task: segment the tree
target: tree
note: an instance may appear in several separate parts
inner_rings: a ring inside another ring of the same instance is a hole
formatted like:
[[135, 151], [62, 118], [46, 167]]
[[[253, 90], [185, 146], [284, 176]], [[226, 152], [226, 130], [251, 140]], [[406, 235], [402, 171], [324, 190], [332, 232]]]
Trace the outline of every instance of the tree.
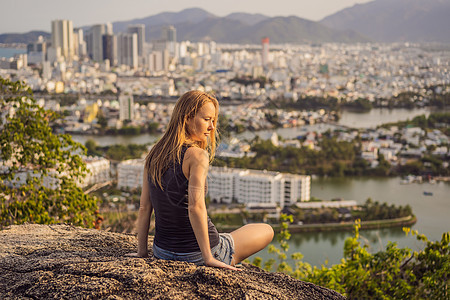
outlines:
[[85, 146], [87, 150], [87, 155], [94, 156], [100, 156], [102, 155], [101, 151], [98, 150], [98, 145], [96, 141], [92, 139], [88, 139], [85, 143]]
[[85, 153], [85, 149], [81, 144], [74, 142], [69, 135], [52, 133], [50, 122], [57, 120], [58, 115], [54, 112], [45, 110], [37, 104], [32, 95], [31, 89], [25, 86], [23, 82], [14, 82], [0, 77], [0, 205], [0, 229], [11, 224], [21, 224], [27, 222], [46, 224], [63, 222], [81, 226], [90, 227], [97, 225], [98, 210], [96, 199], [84, 193], [77, 184], [84, 176], [86, 172], [86, 167], [79, 155]]
[[148, 131], [150, 134], [154, 134], [158, 132], [159, 123], [157, 122], [150, 122], [148, 125]]
[[104, 130], [107, 128], [107, 119], [106, 119], [102, 110], [99, 110], [97, 117], [98, 121], [98, 125], [99, 124], [101, 129]]

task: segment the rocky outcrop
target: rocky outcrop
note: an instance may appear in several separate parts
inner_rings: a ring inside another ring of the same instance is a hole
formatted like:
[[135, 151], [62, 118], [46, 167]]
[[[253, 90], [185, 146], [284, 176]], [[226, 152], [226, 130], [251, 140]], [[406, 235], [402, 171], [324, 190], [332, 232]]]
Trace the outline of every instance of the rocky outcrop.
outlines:
[[243, 271], [234, 271], [194, 265], [189, 263], [159, 260], [152, 258], [128, 258], [124, 254], [136, 251], [136, 236], [82, 228], [65, 225], [21, 225], [9, 227], [0, 232], [0, 299], [183, 299], [345, 299], [343, 296], [332, 290], [297, 280], [282, 273], [270, 273], [244, 263]]

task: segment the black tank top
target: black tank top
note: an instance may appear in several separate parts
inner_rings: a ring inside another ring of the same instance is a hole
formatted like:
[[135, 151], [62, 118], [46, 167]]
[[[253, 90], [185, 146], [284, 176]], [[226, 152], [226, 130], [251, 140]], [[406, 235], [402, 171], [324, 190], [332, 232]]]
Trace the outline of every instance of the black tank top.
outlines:
[[[162, 177], [162, 181], [163, 191], [158, 185], [154, 185], [149, 177], [148, 179], [150, 190], [150, 194], [151, 202], [155, 212], [155, 234], [154, 243], [159, 247], [166, 250], [181, 253], [200, 251], [194, 232], [189, 221], [188, 208], [188, 180], [183, 173], [182, 168], [184, 157], [187, 147], [183, 146], [181, 154], [181, 162], [169, 167]], [[211, 249], [219, 243], [219, 235], [217, 230], [208, 215], [208, 229], [210, 245]]]

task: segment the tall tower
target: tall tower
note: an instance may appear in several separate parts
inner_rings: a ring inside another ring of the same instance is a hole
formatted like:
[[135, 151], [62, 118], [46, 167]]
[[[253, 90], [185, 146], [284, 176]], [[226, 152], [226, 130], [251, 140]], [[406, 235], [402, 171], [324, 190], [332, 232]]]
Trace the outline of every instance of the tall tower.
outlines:
[[52, 47], [56, 49], [58, 46], [61, 50], [61, 54], [67, 61], [72, 61], [74, 54], [73, 30], [73, 25], [72, 21], [68, 20], [52, 20]]
[[103, 46], [103, 35], [107, 34], [108, 35], [113, 35], [113, 28], [111, 23], [106, 23], [104, 24], [98, 24], [91, 27], [88, 34], [86, 35], [87, 47], [87, 51], [92, 60], [99, 62], [104, 61], [103, 51], [104, 53]]
[[162, 40], [166, 41], [167, 48], [171, 57], [176, 57], [177, 40], [176, 29], [174, 26], [167, 26], [162, 28]]
[[141, 24], [135, 24], [137, 25], [132, 25], [128, 26], [128, 33], [134, 34], [133, 33], [137, 34], [138, 52], [138, 56], [141, 57], [144, 55], [145, 35], [145, 25]]
[[77, 29], [74, 29], [74, 42], [75, 52], [77, 56], [83, 57], [87, 55], [87, 47], [84, 35], [84, 33], [83, 29], [79, 28], [75, 28]]
[[102, 36], [103, 46], [103, 57], [106, 61], [107, 58], [110, 62], [110, 65], [115, 66], [116, 66], [118, 62], [117, 53], [118, 52], [117, 45], [117, 36], [116, 36], [112, 34], [106, 34]]
[[265, 69], [267, 67], [269, 58], [269, 39], [270, 38], [266, 37], [262, 39], [262, 65]]
[[117, 44], [118, 42], [118, 56], [119, 64], [126, 65], [133, 69], [137, 69], [138, 65], [138, 49], [137, 34], [133, 33], [134, 34], [126, 33], [122, 33], [118, 35]]
[[162, 30], [162, 39], [167, 41], [170, 42], [176, 42], [177, 40], [176, 32], [176, 28], [173, 26], [164, 26]]
[[106, 32], [106, 28], [105, 24], [99, 24], [91, 27], [90, 32], [90, 36], [89, 40], [90, 44], [90, 47], [88, 47], [91, 58], [95, 61], [99, 62], [103, 61], [103, 41], [102, 37]]

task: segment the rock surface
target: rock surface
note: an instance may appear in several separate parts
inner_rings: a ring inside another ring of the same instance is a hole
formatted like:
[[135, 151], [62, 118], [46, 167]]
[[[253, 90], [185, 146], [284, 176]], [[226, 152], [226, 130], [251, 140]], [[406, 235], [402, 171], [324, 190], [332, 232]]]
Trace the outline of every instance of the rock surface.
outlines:
[[124, 254], [136, 251], [137, 240], [135, 236], [82, 228], [65, 225], [21, 225], [9, 227], [0, 232], [0, 299], [178, 299], [345, 299], [343, 296], [332, 290], [294, 279], [282, 273], [269, 273], [255, 267], [245, 264], [241, 272], [194, 265], [189, 263], [159, 260], [152, 258], [139, 258], [125, 257]]

